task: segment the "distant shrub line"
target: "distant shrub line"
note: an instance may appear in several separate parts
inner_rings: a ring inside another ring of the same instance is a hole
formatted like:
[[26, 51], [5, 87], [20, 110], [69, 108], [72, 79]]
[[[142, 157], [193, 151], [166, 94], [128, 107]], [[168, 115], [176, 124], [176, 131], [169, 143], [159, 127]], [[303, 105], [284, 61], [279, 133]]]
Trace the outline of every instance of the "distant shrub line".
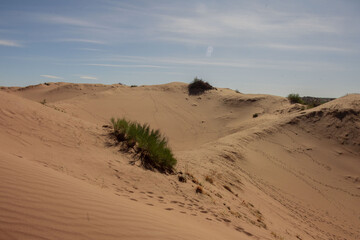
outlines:
[[299, 95], [300, 94], [292, 94], [294, 93], [290, 94], [286, 97], [289, 99], [289, 100], [291, 104], [299, 103], [300, 104], [304, 104], [303, 100], [302, 99]]
[[307, 105], [307, 108], [311, 108], [316, 107], [327, 102], [334, 100], [336, 98], [323, 98], [306, 96], [304, 97], [300, 97], [299, 94], [296, 94], [292, 93], [287, 96], [288, 100], [293, 104], [297, 103], [305, 105]]
[[168, 145], [167, 139], [161, 134], [159, 130], [150, 129], [150, 126], [147, 124], [142, 124], [135, 122], [128, 121], [124, 118], [118, 119], [111, 118], [111, 122], [113, 127], [113, 134], [119, 142], [123, 143], [123, 147], [127, 149], [134, 149], [139, 156], [142, 164], [145, 168], [152, 169], [156, 169], [162, 172], [173, 172], [173, 169], [177, 162], [173, 155], [173, 154]]

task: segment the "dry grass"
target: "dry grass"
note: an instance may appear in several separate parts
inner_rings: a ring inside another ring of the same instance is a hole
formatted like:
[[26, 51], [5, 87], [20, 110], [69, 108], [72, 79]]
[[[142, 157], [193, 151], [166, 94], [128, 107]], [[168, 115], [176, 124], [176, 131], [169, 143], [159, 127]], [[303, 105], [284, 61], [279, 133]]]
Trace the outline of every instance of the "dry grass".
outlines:
[[201, 186], [197, 186], [195, 192], [198, 193], [202, 194], [204, 192], [202, 187]]
[[213, 178], [207, 175], [205, 178], [206, 181], [212, 184], [213, 184], [214, 180], [213, 182]]

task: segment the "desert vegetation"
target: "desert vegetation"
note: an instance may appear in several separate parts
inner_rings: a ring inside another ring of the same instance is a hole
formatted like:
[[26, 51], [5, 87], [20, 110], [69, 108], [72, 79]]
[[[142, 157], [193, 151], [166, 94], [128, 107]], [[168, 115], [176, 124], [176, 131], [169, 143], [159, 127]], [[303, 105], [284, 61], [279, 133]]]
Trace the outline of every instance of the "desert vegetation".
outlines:
[[196, 193], [198, 193], [202, 194], [204, 191], [202, 187], [201, 186], [197, 186], [195, 190]]
[[304, 104], [304, 102], [300, 96], [298, 95], [300, 94], [296, 94], [292, 93], [287, 96], [287, 97], [290, 102], [290, 103], [295, 104], [295, 103]]
[[294, 104], [297, 103], [305, 105], [307, 105], [308, 110], [310, 108], [316, 107], [327, 102], [334, 100], [336, 98], [326, 98], [312, 97], [308, 96], [302, 97], [301, 98], [299, 94], [290, 93], [287, 97], [290, 102], [290, 103]]
[[214, 181], [212, 177], [208, 175], [205, 177], [205, 179], [206, 181], [212, 184], [213, 184]]
[[111, 121], [113, 129], [113, 135], [118, 142], [122, 143], [122, 147], [127, 150], [134, 149], [136, 153], [139, 157], [143, 166], [149, 169], [156, 169], [162, 172], [173, 172], [173, 169], [177, 162], [173, 155], [173, 154], [168, 145], [167, 139], [161, 134], [159, 130], [155, 130], [150, 128], [149, 124], [142, 124], [135, 122], [129, 121], [124, 118], [120, 119], [116, 119], [112, 118]]
[[189, 95], [199, 95], [205, 92], [205, 91], [214, 89], [214, 87], [207, 82], [203, 81], [203, 80], [196, 77], [195, 77], [193, 81], [188, 85], [188, 89]]
[[305, 96], [300, 98], [303, 100], [304, 104], [305, 104], [309, 107], [308, 108], [316, 107], [322, 104], [326, 103], [335, 99], [336, 98], [323, 98], [315, 97]]

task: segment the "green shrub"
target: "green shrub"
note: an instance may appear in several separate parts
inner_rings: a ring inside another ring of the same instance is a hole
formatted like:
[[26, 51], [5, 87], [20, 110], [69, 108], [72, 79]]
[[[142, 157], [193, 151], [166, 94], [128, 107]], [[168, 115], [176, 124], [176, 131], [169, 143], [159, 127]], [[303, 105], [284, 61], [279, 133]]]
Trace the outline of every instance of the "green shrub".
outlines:
[[300, 94], [292, 94], [294, 93], [290, 94], [286, 97], [289, 99], [290, 103], [294, 104], [295, 103], [304, 104], [304, 102], [300, 96], [298, 95]]
[[127, 121], [126, 119], [116, 119], [112, 118], [111, 121], [114, 130], [113, 134], [119, 142], [124, 142], [127, 149], [134, 148], [136, 152], [140, 155], [140, 159], [144, 167], [151, 169], [153, 168], [157, 169], [162, 172], [172, 172], [174, 167], [177, 162], [168, 146], [167, 139], [163, 137], [159, 130], [150, 129], [150, 125], [146, 124], [141, 125], [140, 123]]
[[196, 77], [195, 77], [193, 81], [188, 85], [188, 89], [189, 95], [199, 95], [203, 93], [208, 90], [214, 89], [215, 88], [208, 83], [209, 82], [204, 82], [203, 80]]

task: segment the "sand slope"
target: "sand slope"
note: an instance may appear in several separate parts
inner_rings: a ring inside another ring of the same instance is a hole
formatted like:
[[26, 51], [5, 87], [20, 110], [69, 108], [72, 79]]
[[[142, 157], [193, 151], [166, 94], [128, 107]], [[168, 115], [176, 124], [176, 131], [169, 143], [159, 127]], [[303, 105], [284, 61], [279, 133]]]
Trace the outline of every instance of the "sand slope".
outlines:
[[[0, 118], [1, 190], [0, 207], [7, 210], [1, 215], [0, 230], [7, 239], [27, 239], [45, 237], [52, 239], [109, 239], [113, 238], [164, 239], [360, 239], [360, 207], [358, 203], [360, 198], [360, 119], [360, 95], [350, 95], [309, 110], [301, 110], [301, 106], [291, 105], [284, 98], [266, 95], [248, 95], [237, 93], [229, 89], [212, 90], [200, 96], [188, 96], [185, 83], [172, 83], [164, 85], [132, 87], [117, 85], [52, 83], [23, 88], [3, 88], [0, 92]], [[164, 175], [131, 165], [132, 155], [120, 152], [107, 135], [108, 129], [101, 127], [113, 116], [149, 123], [167, 135], [178, 160], [177, 170], [194, 177], [186, 183], [180, 183], [175, 175]], [[204, 194], [196, 194], [195, 189], [199, 184], [204, 188]], [[89, 221], [84, 212], [97, 216]], [[44, 205], [44, 212], [34, 211]], [[46, 105], [38, 103], [46, 98]]]
[[117, 196], [105, 190], [100, 191], [97, 187], [90, 185], [22, 158], [0, 153], [0, 173], [1, 177], [0, 192], [0, 231], [1, 239], [140, 239], [235, 239], [235, 231], [224, 230], [216, 226], [206, 225], [187, 216], [161, 210]]

